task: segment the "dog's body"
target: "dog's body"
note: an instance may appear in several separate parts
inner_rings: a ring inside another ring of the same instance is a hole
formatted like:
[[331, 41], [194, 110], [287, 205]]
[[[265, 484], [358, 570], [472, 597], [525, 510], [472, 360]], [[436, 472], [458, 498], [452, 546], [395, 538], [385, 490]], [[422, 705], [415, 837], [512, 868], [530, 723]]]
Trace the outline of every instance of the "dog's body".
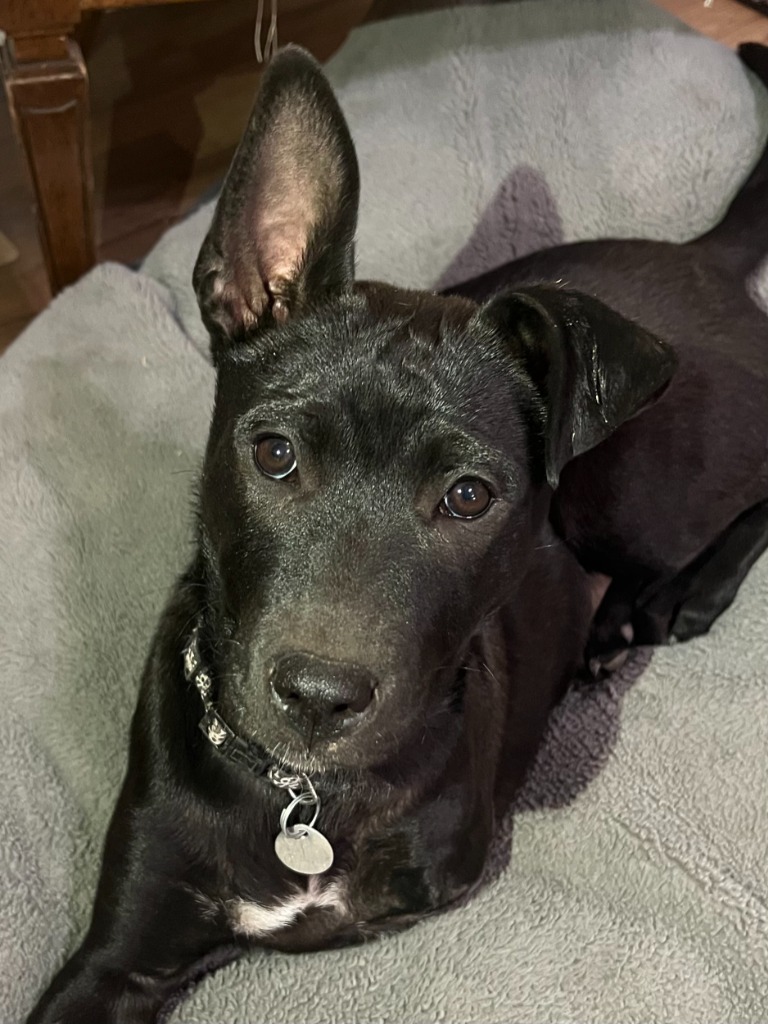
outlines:
[[[634, 643], [665, 643], [671, 634], [683, 640], [704, 632], [732, 600], [743, 577], [768, 540], [768, 439], [765, 428], [768, 405], [768, 327], [765, 316], [747, 296], [746, 279], [764, 255], [768, 232], [768, 167], [764, 159], [718, 229], [687, 245], [635, 240], [586, 242], [541, 252], [489, 273], [455, 290], [480, 302], [504, 287], [522, 287], [543, 280], [558, 281], [597, 297], [629, 319], [636, 320], [673, 346], [680, 362], [667, 392], [640, 417], [623, 424], [608, 441], [574, 460], [565, 468], [554, 498], [553, 517], [560, 533], [585, 566], [613, 578], [612, 588], [600, 610], [592, 641], [596, 654], [627, 644], [616, 627], [631, 622]], [[732, 240], [742, 233], [745, 244], [736, 251]]]
[[[591, 645], [600, 657], [627, 643], [627, 624], [643, 639], [701, 633], [724, 607], [768, 538], [768, 321], [750, 301], [742, 283], [753, 254], [749, 221], [768, 222], [768, 162], [765, 158], [718, 233], [687, 248], [640, 242], [591, 243], [533, 256], [463, 288], [475, 300], [510, 284], [518, 287], [483, 304], [351, 281], [358, 176], [350, 139], [326, 82], [308, 57], [289, 49], [273, 64], [224, 190], [194, 276], [218, 371], [216, 406], [201, 484], [199, 554], [174, 593], [150, 653], [133, 728], [128, 776], [111, 825], [90, 933], [32, 1013], [32, 1022], [149, 1022], [213, 950], [229, 956], [252, 941], [294, 951], [348, 942], [409, 923], [464, 895], [480, 878], [496, 817], [505, 810], [543, 733], [548, 713], [581, 662], [599, 604]], [[318, 826], [334, 848], [333, 868], [304, 879], [279, 861], [273, 845], [288, 798], [261, 767], [267, 762], [312, 780], [323, 801]], [[585, 295], [529, 285], [561, 278], [650, 327], [664, 342]], [[229, 728], [242, 738], [248, 768], [214, 749]], [[192, 671], [182, 655], [194, 628], [204, 669]], [[767, 70], [764, 49], [754, 48], [750, 60]]]

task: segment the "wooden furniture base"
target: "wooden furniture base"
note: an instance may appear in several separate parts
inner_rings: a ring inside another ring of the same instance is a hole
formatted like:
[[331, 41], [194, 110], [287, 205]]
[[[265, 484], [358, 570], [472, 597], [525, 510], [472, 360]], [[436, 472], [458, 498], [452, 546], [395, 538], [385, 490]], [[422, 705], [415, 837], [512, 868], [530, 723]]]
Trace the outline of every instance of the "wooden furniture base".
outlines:
[[93, 223], [93, 186], [88, 117], [88, 77], [80, 49], [71, 38], [40, 35], [26, 39], [23, 47], [7, 39], [0, 50], [0, 62], [11, 114], [25, 154], [36, 198], [39, 233], [51, 287], [54, 292], [73, 282], [95, 263]]

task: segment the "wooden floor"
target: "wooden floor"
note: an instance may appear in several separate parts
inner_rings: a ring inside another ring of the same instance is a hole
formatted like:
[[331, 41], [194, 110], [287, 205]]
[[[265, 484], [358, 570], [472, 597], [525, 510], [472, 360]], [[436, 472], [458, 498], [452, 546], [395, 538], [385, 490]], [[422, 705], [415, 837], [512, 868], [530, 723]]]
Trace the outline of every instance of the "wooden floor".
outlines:
[[[259, 74], [251, 48], [256, 0], [210, 0], [206, 3], [116, 11], [85, 27], [82, 40], [91, 79], [93, 144], [95, 164], [97, 227], [100, 257], [132, 263], [142, 258], [169, 225], [180, 219], [224, 173], [251, 104]], [[5, 99], [0, 100], [0, 352], [49, 299], [31, 208], [31, 196], [21, 158], [13, 138]], [[365, 19], [445, 5], [443, 0], [280, 0], [280, 40], [301, 42], [324, 60], [340, 45], [350, 28]], [[734, 0], [656, 0], [660, 5], [703, 32], [732, 46], [749, 39], [768, 43], [768, 17]]]

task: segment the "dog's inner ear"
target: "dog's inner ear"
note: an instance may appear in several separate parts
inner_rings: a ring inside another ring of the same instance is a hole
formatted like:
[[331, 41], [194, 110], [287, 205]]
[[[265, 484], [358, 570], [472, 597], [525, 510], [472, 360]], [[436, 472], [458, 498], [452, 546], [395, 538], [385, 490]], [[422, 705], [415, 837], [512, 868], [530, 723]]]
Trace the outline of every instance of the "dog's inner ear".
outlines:
[[350, 287], [353, 279], [354, 243], [359, 192], [358, 169], [353, 144], [340, 108], [323, 73], [311, 56], [295, 46], [281, 51], [268, 68], [248, 124], [225, 181], [212, 222], [195, 267], [194, 284], [203, 319], [211, 335], [214, 351], [242, 338], [252, 330], [300, 313], [307, 305]]
[[533, 387], [536, 425], [543, 442], [544, 467], [548, 483], [555, 489], [564, 464], [608, 438], [618, 427], [656, 399], [667, 385], [678, 363], [674, 351], [662, 341], [593, 298], [577, 292], [541, 286], [498, 295], [479, 311], [478, 316], [500, 331]]

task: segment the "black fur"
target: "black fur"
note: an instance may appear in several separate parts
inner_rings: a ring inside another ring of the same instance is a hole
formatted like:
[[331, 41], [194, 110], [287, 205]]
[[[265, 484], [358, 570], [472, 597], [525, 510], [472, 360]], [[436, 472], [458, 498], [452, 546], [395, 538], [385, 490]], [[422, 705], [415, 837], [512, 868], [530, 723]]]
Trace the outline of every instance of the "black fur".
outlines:
[[[33, 1024], [149, 1023], [211, 954], [225, 961], [251, 941], [232, 926], [238, 899], [269, 906], [306, 885], [277, 861], [272, 844], [285, 794], [220, 755], [199, 731], [200, 698], [184, 680], [181, 653], [197, 620], [218, 710], [239, 734], [259, 743], [277, 763], [310, 773], [323, 801], [322, 829], [336, 848], [335, 866], [317, 884], [337, 884], [341, 906], [313, 908], [259, 941], [290, 951], [355, 941], [412, 922], [466, 893], [480, 876], [496, 817], [504, 811], [541, 737], [549, 711], [581, 662], [596, 605], [611, 577], [591, 643], [607, 648], [626, 621], [664, 641], [670, 631], [701, 632], [728, 601], [765, 541], [768, 488], [768, 331], [725, 256], [737, 250], [739, 274], [757, 260], [747, 225], [768, 208], [765, 161], [720, 228], [688, 247], [645, 242], [604, 242], [564, 247], [501, 269], [460, 289], [464, 297], [442, 297], [353, 281], [352, 248], [358, 189], [354, 150], [337, 104], [312, 58], [291, 47], [272, 64], [195, 268], [195, 282], [217, 365], [216, 402], [200, 488], [198, 553], [170, 600], [150, 653], [133, 726], [127, 778], [110, 828], [90, 932], [31, 1014]], [[261, 438], [289, 437], [298, 468], [281, 480], [259, 472], [253, 451]], [[444, 496], [466, 479], [481, 481], [464, 501], [489, 492], [495, 500], [476, 520], [451, 517]], [[538, 282], [563, 278], [581, 291], [542, 287]]]

